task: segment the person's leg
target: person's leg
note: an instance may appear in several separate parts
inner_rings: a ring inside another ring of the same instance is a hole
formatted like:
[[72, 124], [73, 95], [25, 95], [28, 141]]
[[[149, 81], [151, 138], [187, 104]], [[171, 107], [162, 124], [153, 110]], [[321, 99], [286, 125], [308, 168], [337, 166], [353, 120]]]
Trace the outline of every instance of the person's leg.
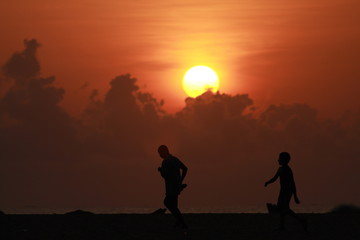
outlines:
[[284, 230], [285, 228], [285, 214], [281, 212], [280, 215], [280, 224], [277, 230]]
[[164, 199], [164, 204], [167, 209], [168, 207], [169, 212], [170, 211], [171, 205], [171, 201], [168, 195], [166, 195]]
[[176, 220], [176, 224], [174, 225], [180, 225], [184, 228], [186, 228], [187, 227], [184, 221], [181, 213], [179, 209], [178, 208], [178, 196], [176, 195], [169, 195], [165, 197], [164, 202], [165, 205], [173, 215], [174, 216]]
[[298, 221], [302, 226], [306, 231], [307, 229], [307, 220], [300, 217], [296, 214], [293, 210], [289, 209], [288, 214], [289, 215]]
[[279, 198], [280, 206], [281, 204], [280, 213], [280, 229], [284, 229], [285, 227], [285, 216], [288, 215], [292, 217], [298, 221], [302, 225], [305, 230], [307, 229], [307, 222], [306, 220], [299, 217], [294, 211], [290, 209], [290, 201], [291, 199], [293, 194], [289, 192], [290, 193], [284, 193], [280, 194]]
[[285, 216], [287, 211], [286, 202], [286, 195], [284, 193], [280, 192], [278, 199], [277, 206], [279, 212], [280, 218], [280, 224], [277, 230], [284, 230], [285, 228]]

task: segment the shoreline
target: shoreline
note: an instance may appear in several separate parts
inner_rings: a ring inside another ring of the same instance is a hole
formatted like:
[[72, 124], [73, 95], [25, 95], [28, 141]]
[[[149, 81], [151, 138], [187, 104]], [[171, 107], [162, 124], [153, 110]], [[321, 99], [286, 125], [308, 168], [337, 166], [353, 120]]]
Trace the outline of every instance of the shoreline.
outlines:
[[[160, 207], [153, 206], [155, 207], [120, 207], [108, 208], [78, 207], [55, 208], [22, 207], [16, 208], [8, 208], [0, 209], [7, 214], [64, 214], [79, 209], [97, 214], [148, 214], [154, 211]], [[225, 207], [213, 207], [209, 208], [193, 207], [184, 207], [180, 206], [181, 212], [187, 214], [228, 214], [237, 213], [252, 214], [259, 214], [268, 212], [265, 204], [260, 205], [254, 205], [238, 206], [223, 208]], [[325, 206], [319, 205], [310, 205], [302, 207], [293, 206], [293, 210], [297, 213], [305, 214], [310, 213], [327, 213], [334, 209], [334, 205]], [[159, 206], [163, 208], [165, 206]]]

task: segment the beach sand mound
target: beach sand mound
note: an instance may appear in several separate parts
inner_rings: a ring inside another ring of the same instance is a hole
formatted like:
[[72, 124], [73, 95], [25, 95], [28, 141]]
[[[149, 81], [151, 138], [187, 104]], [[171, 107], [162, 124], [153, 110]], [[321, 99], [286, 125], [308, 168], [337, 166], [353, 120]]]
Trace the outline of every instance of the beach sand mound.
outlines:
[[83, 216], [94, 215], [94, 213], [88, 211], [80, 210], [76, 210], [74, 211], [70, 211], [72, 212], [65, 213], [65, 215], [80, 216]]
[[360, 207], [354, 206], [356, 205], [350, 205], [345, 204], [337, 206], [335, 208], [331, 210], [331, 213], [340, 214], [347, 214], [360, 213]]

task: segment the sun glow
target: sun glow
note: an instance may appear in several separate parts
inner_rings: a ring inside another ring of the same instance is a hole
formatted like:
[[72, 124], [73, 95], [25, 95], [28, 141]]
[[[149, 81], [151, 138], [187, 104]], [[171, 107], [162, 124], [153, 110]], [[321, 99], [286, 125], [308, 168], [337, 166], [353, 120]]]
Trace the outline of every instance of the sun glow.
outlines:
[[191, 97], [196, 97], [209, 90], [213, 92], [214, 92], [218, 91], [219, 85], [219, 80], [217, 75], [215, 71], [208, 67], [204, 66], [195, 66], [188, 70], [184, 76], [183, 81], [183, 88], [187, 95]]

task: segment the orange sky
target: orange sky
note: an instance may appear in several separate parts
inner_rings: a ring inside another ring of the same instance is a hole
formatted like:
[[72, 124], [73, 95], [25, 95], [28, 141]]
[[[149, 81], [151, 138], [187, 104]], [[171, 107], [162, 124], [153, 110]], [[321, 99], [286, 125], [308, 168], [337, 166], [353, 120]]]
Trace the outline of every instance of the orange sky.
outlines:
[[[161, 161], [155, 149], [161, 144], [168, 144], [172, 152], [186, 163], [190, 170], [187, 179], [189, 185], [184, 202], [185, 206], [203, 206], [206, 200], [212, 206], [234, 206], [249, 203], [262, 204], [276, 198], [276, 188], [264, 190], [263, 183], [276, 172], [278, 152], [289, 151], [293, 157], [291, 165], [294, 169], [301, 194], [306, 204], [334, 205], [341, 203], [360, 203], [360, 195], [353, 189], [360, 189], [358, 152], [360, 137], [360, 26], [360, 2], [356, 0], [305, 0], [301, 1], [273, 0], [172, 1], [168, 0], [134, 1], [2, 0], [0, 4], [0, 150], [1, 154], [0, 181], [0, 206], [11, 208], [27, 205], [42, 206], [145, 206], [158, 207], [162, 200], [163, 182], [156, 170]], [[220, 95], [207, 93], [195, 99], [187, 99], [181, 83], [184, 72], [193, 65], [208, 65], [218, 72], [220, 80]], [[94, 89], [99, 89], [101, 98], [89, 99]], [[247, 114], [254, 107], [260, 109], [255, 117]], [[165, 105], [161, 106], [159, 99], [165, 99]], [[37, 40], [43, 45], [38, 50]], [[176, 114], [164, 114], [164, 110]]]
[[52, 1], [42, 0], [27, 1], [15, 0], [0, 2], [0, 31], [1, 35], [0, 62], [4, 62], [15, 50], [21, 50], [23, 38], [37, 38], [43, 45], [39, 52], [43, 76], [56, 75], [57, 85], [65, 88], [67, 92], [63, 103], [71, 113], [76, 114], [84, 107], [92, 89], [99, 89], [103, 95], [109, 87], [109, 81], [119, 74], [130, 73], [139, 80], [140, 85], [145, 87], [157, 97], [165, 99], [165, 108], [171, 112], [178, 110], [184, 105], [185, 94], [181, 85], [182, 76], [187, 69], [195, 65], [208, 65], [218, 72], [221, 82], [220, 91], [233, 94], [240, 93], [249, 93], [258, 107], [263, 108], [269, 103], [308, 103], [320, 110], [320, 114], [327, 115], [341, 114], [345, 109], [358, 110], [360, 105], [358, 95], [360, 70], [358, 66], [360, 55], [360, 3], [355, 0], [345, 0], [289, 1], [283, 0], [237, 1], [191, 1], [187, 0], [179, 1], [160, 0], [148, 1], [112, 1], [84, 0], [80, 1], [56, 0]]

